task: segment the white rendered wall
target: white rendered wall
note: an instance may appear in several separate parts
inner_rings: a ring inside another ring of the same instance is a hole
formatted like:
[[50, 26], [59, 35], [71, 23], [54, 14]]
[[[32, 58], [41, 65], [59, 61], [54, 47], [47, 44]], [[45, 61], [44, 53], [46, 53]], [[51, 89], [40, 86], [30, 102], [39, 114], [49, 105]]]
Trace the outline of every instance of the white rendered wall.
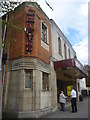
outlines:
[[[66, 38], [56, 24], [53, 23], [55, 22], [51, 22], [51, 27], [52, 41], [52, 57], [53, 57], [57, 60], [64, 60], [65, 59], [64, 48], [64, 44], [66, 44], [66, 49], [67, 59], [73, 58], [74, 58], [75, 54], [75, 52], [72, 47], [68, 40]], [[60, 37], [61, 41], [61, 49], [62, 53], [63, 54], [59, 55], [58, 50], [58, 37]], [[69, 57], [68, 49], [70, 49], [70, 58]]]
[[87, 89], [86, 86], [86, 82], [85, 78], [81, 79], [80, 80], [80, 86], [81, 90]]
[[80, 91], [83, 90], [87, 89], [86, 85], [86, 81], [84, 77], [83, 79], [77, 79], [77, 83], [79, 83]]

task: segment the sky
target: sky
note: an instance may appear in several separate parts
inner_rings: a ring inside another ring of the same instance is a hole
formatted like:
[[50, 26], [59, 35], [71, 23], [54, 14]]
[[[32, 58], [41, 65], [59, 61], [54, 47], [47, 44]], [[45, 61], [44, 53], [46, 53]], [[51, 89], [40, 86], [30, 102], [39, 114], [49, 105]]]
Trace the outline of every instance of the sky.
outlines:
[[52, 18], [56, 23], [65, 35], [69, 41], [72, 45], [74, 49], [75, 50], [77, 55], [77, 59], [84, 65], [87, 65], [88, 63], [88, 4], [89, 0], [46, 0], [53, 9], [53, 12], [52, 9], [45, 4], [45, 0], [36, 0], [36, 2], [38, 2], [41, 8], [42, 8], [49, 18]]
[[[84, 65], [87, 65], [88, 63], [88, 4], [89, 0], [27, 0], [28, 1], [32, 1], [37, 2], [46, 14], [50, 19], [52, 18], [56, 23], [65, 35], [69, 41], [72, 45], [77, 55], [77, 59]], [[50, 9], [50, 7], [44, 2], [46, 1], [53, 9], [54, 10]], [[21, 0], [16, 0], [19, 1], [23, 1]], [[26, 0], [24, 0], [22, 0], [24, 1]]]

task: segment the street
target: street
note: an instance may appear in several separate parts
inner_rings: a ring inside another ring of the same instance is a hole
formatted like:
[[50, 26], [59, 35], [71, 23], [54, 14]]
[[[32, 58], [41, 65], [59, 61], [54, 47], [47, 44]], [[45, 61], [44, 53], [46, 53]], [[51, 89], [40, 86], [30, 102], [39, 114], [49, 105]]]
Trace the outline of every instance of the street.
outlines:
[[78, 111], [76, 112], [78, 113], [72, 113], [71, 110], [71, 106], [67, 107], [64, 112], [59, 110], [55, 111], [57, 112], [49, 113], [48, 115], [41, 117], [44, 118], [84, 118], [82, 119], [88, 118], [88, 112], [89, 114], [88, 109], [89, 111], [88, 106], [89, 105], [88, 102], [90, 98], [90, 97], [88, 98], [84, 98], [83, 101], [79, 101], [77, 104]]

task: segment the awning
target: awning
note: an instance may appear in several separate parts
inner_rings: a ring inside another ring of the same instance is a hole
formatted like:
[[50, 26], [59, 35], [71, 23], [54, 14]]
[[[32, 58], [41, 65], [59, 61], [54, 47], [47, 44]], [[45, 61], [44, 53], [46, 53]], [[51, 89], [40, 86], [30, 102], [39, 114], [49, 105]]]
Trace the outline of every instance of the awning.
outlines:
[[85, 78], [89, 75], [88, 74], [86, 70], [82, 64], [76, 59], [65, 59], [67, 60], [55, 61], [54, 64], [54, 68], [56, 71], [57, 79], [67, 80], [70, 79], [68, 80], [72, 80], [75, 79], [73, 80]]

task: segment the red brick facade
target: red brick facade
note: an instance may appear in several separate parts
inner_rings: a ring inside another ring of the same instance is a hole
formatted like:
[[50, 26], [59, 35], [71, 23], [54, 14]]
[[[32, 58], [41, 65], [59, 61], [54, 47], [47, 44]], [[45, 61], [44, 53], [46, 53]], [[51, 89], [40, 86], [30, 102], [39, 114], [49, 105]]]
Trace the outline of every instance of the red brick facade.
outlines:
[[[16, 59], [22, 57], [34, 57], [39, 59], [47, 63], [49, 63], [49, 60], [52, 53], [51, 48], [51, 28], [49, 20], [40, 9], [35, 7], [22, 6], [18, 8], [17, 8], [13, 14], [9, 17], [9, 22], [12, 23], [14, 23], [12, 24], [21, 28], [23, 28], [23, 31], [13, 29], [10, 27], [8, 27], [7, 32], [7, 36], [6, 38], [9, 42], [10, 40], [10, 43], [9, 48], [10, 46], [9, 53], [9, 57], [10, 61], [12, 59]], [[26, 42], [24, 27], [25, 29], [26, 19], [26, 11], [29, 9], [31, 9], [35, 11], [35, 21], [34, 28], [33, 45], [32, 52], [27, 54], [25, 54], [25, 40]], [[48, 27], [49, 41], [49, 51], [48, 51], [41, 46], [41, 20], [43, 20]], [[17, 40], [15, 41], [15, 43], [13, 39]], [[39, 17], [36, 16], [38, 15]]]

